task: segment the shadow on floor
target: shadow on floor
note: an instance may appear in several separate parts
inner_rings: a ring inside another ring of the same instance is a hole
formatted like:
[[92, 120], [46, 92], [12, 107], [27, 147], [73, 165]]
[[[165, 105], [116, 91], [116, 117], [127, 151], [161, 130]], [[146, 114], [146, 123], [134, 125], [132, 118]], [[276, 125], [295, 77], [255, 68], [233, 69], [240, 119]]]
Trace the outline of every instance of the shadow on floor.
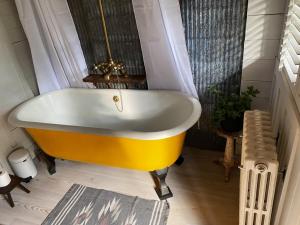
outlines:
[[[238, 169], [234, 169], [231, 176], [231, 180], [227, 183], [224, 182], [224, 169], [220, 166], [212, 162], [222, 156], [222, 153], [210, 151], [200, 151], [197, 149], [188, 148], [184, 153], [185, 161], [180, 167], [174, 165], [170, 170], [169, 178], [167, 181], [174, 194], [174, 198], [170, 199], [171, 210], [170, 219], [176, 221], [174, 224], [228, 225], [237, 225], [238, 223], [239, 172]], [[179, 212], [186, 214], [181, 216], [175, 213]], [[186, 221], [182, 221], [180, 220], [186, 217]]]

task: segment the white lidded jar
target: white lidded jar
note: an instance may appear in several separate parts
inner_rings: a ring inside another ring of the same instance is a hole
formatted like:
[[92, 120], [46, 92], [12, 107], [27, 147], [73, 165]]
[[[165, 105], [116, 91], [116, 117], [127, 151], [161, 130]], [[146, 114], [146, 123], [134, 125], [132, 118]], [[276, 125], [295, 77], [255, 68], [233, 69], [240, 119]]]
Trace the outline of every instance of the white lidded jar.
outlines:
[[18, 177], [26, 179], [27, 178], [34, 178], [37, 174], [37, 170], [35, 165], [28, 151], [29, 150], [27, 150], [23, 148], [19, 148], [14, 151], [8, 156], [8, 160], [14, 172]]
[[9, 183], [10, 185], [11, 179], [7, 171], [3, 168], [1, 162], [0, 164], [0, 188], [7, 186]]

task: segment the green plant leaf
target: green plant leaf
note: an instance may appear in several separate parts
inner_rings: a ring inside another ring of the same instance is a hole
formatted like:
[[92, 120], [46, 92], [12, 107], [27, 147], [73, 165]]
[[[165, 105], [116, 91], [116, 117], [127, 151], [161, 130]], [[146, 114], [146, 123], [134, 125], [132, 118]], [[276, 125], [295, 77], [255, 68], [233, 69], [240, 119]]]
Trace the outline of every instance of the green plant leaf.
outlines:
[[[250, 109], [253, 98], [257, 96], [258, 93], [259, 95], [259, 91], [252, 86], [248, 86], [246, 90], [240, 93], [240, 95], [239, 95], [235, 92], [234, 91], [228, 95], [224, 95], [220, 89], [218, 89], [216, 85], [212, 85], [209, 89], [210, 92], [216, 96], [217, 102], [214, 109], [213, 119], [217, 126], [219, 126], [221, 121], [228, 119], [235, 119], [243, 116], [243, 114], [245, 111]], [[238, 90], [239, 87], [238, 87], [233, 88]]]

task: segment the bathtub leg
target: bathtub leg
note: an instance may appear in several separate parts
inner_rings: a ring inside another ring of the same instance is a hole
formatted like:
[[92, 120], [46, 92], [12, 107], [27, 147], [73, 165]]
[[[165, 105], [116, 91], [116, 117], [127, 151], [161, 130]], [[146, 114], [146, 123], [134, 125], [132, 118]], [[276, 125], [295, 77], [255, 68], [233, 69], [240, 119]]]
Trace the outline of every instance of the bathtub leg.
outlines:
[[47, 154], [46, 158], [46, 162], [48, 171], [50, 175], [54, 175], [52, 174], [56, 173], [56, 169], [55, 158], [51, 156], [48, 156]]
[[54, 175], [52, 174], [56, 173], [56, 171], [55, 158], [46, 154], [46, 153], [41, 150], [40, 151], [40, 156], [45, 162], [47, 166], [47, 169], [50, 175]]
[[47, 166], [49, 174], [52, 175], [56, 173], [55, 158], [50, 156], [48, 158], [48, 162]]
[[168, 198], [173, 197], [173, 195], [168, 185], [167, 185], [165, 180], [168, 172], [168, 168], [166, 168], [164, 169], [158, 170], [151, 172], [152, 175], [156, 185], [155, 189], [158, 196], [161, 200], [164, 200]]
[[177, 166], [181, 166], [184, 161], [184, 158], [181, 154], [176, 161], [175, 163]]

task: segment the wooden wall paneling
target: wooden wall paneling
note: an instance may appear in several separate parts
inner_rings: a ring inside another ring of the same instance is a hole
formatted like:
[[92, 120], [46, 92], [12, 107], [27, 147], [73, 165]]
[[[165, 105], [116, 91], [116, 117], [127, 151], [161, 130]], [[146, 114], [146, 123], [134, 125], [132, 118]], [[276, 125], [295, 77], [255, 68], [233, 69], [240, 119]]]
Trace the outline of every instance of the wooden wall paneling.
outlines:
[[248, 15], [255, 15], [270, 14], [274, 14], [283, 13], [285, 8], [285, 1], [283, 0], [248, 0]]
[[300, 188], [299, 184], [300, 176], [298, 176], [300, 169], [300, 144], [299, 140], [300, 134], [300, 121], [299, 112], [292, 96], [288, 85], [285, 79], [278, 71], [276, 74], [276, 84], [274, 85], [272, 117], [273, 117], [274, 134], [278, 134], [278, 141], [277, 146], [279, 165], [279, 174], [276, 193], [274, 202], [273, 217], [272, 219], [275, 225], [295, 225], [295, 221], [297, 216], [294, 211], [299, 209], [298, 206], [300, 207], [300, 202], [294, 198], [300, 199]]

